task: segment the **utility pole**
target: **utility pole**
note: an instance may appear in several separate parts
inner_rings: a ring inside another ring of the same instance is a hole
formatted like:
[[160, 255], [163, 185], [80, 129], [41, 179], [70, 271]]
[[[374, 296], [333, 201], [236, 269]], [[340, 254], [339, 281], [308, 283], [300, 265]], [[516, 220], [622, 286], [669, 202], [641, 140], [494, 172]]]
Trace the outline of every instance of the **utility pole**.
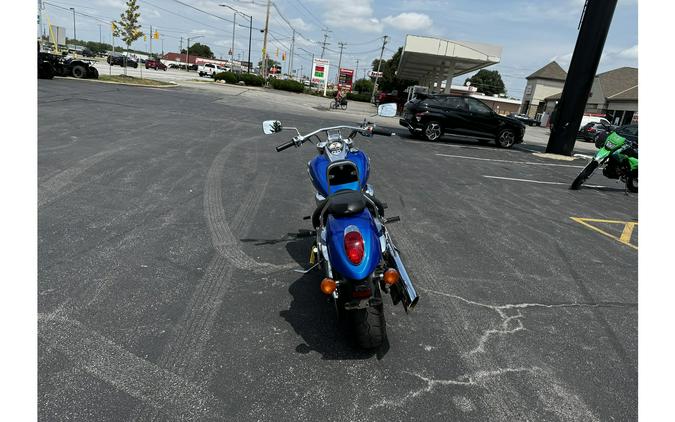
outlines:
[[233, 60], [234, 62], [234, 55], [235, 39], [235, 35], [236, 15], [237, 15], [236, 10], [233, 14], [233, 22], [232, 41], [230, 55], [230, 66], [232, 71], [234, 66]]
[[331, 44], [326, 42], [328, 36], [328, 32], [332, 32], [332, 31], [325, 29], [321, 30], [324, 32], [324, 40], [322, 44], [322, 50], [320, 58], [323, 59], [326, 46], [327, 45]]
[[102, 44], [102, 25], [100, 24], [98, 24], [99, 28], [99, 44]]
[[152, 25], [150, 25], [150, 29], [149, 48], [150, 56], [152, 56], [152, 46], [153, 32]]
[[251, 73], [252, 64], [251, 63], [251, 50], [252, 30], [252, 15], [249, 15], [250, 20], [249, 31], [249, 37], [248, 56], [248, 64], [247, 69], [248, 67], [248, 73]]
[[294, 53], [295, 33], [295, 29], [293, 29], [292, 35], [292, 39], [290, 52], [289, 67], [289, 72], [292, 79], [293, 79], [293, 59]]
[[354, 75], [355, 75], [355, 79], [358, 79], [359, 60], [360, 59], [356, 59], [356, 69]]
[[562, 92], [561, 97], [554, 113], [553, 125], [545, 152], [570, 156], [573, 152], [577, 133], [590, 93], [616, 6], [618, 0], [587, 0], [580, 22], [578, 36], [570, 64], [566, 83]]
[[263, 52], [262, 63], [263, 67], [262, 72], [262, 76], [265, 80], [267, 76], [267, 44], [268, 38], [269, 22], [270, 8], [271, 4], [271, 0], [268, 0], [267, 5], [265, 24], [264, 32], [263, 49], [262, 54]]
[[72, 10], [73, 14], [73, 37], [76, 41], [77, 40], [76, 33], [76, 28], [75, 13], [75, 9], [72, 7], [69, 9]]
[[43, 7], [42, 0], [38, 0], [39, 14], [39, 18], [38, 16], [40, 28], [40, 44], [42, 47], [44, 35], [43, 14]]
[[339, 83], [339, 79], [341, 63], [343, 49], [345, 45], [346, 44], [342, 42], [338, 42], [338, 44], [340, 48], [339, 58], [337, 70], [337, 78], [336, 82]]
[[380, 71], [383, 54], [385, 47], [387, 43], [388, 36], [386, 34], [383, 38], [383, 44], [381, 50], [380, 58], [378, 62], [377, 72], [373, 88], [373, 91], [371, 97], [371, 103], [374, 103], [375, 96], [378, 86], [379, 73]]
[[186, 71], [190, 72], [189, 71], [189, 52], [190, 40], [205, 37], [201, 35], [198, 36], [190, 37], [187, 38], [186, 63]]

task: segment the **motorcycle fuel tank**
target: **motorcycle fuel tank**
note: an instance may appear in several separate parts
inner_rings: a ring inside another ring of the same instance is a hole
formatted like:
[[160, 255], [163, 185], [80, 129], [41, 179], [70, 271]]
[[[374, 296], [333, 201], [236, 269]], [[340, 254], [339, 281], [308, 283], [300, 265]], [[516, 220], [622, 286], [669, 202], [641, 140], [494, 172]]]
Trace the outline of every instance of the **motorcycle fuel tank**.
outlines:
[[[362, 280], [368, 277], [376, 268], [382, 258], [382, 253], [380, 247], [380, 242], [375, 224], [369, 211], [365, 209], [361, 213], [347, 217], [336, 217], [332, 215], [328, 216], [326, 227], [327, 233], [326, 237], [330, 261], [333, 268], [344, 277], [351, 280]], [[363, 239], [364, 247], [364, 254], [362, 260], [358, 265], [354, 265], [347, 256], [344, 245], [344, 235], [345, 229], [350, 226], [356, 226]]]
[[362, 190], [366, 188], [369, 172], [369, 163], [366, 155], [361, 151], [349, 151], [343, 160], [332, 161], [323, 154], [318, 155], [311, 160], [308, 164], [308, 172], [313, 185], [319, 194], [326, 197], [340, 190]]

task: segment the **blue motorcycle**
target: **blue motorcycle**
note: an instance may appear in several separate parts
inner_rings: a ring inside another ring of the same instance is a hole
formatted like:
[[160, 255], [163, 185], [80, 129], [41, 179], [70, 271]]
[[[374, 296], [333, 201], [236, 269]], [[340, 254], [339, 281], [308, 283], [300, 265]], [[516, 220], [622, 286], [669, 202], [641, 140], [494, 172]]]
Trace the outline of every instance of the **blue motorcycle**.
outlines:
[[[314, 230], [307, 232], [309, 236], [316, 236], [310, 254], [310, 268], [304, 272], [319, 268], [325, 275], [319, 286], [323, 293], [332, 297], [339, 319], [348, 322], [360, 347], [370, 349], [379, 347], [386, 338], [386, 327], [383, 307], [382, 292], [390, 294], [395, 305], [401, 302], [406, 312], [417, 304], [419, 297], [387, 229], [385, 224], [400, 221], [399, 217], [385, 217], [384, 212], [387, 206], [375, 197], [372, 186], [367, 183], [370, 170], [368, 156], [353, 146], [353, 140], [358, 135], [369, 137], [376, 135], [392, 136], [392, 133], [378, 128], [366, 121], [360, 126], [337, 126], [318, 129], [303, 136], [296, 128], [284, 128], [279, 121], [263, 121], [263, 130], [265, 134], [277, 133], [285, 129], [297, 131], [291, 141], [275, 147], [278, 152], [294, 146], [299, 147], [306, 142], [316, 140], [318, 155], [308, 162], [308, 172], [315, 190], [316, 209], [311, 217]], [[378, 107], [378, 116], [392, 117], [396, 111], [396, 104], [383, 104]], [[343, 137], [343, 131], [350, 133], [347, 137]]]

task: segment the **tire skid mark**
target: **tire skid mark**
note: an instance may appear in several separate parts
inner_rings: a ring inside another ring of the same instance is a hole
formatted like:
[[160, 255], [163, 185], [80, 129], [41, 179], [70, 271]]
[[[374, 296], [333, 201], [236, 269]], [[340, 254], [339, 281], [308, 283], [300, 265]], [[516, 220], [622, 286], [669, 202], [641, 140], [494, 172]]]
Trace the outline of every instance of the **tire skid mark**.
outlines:
[[133, 354], [104, 336], [77, 321], [57, 315], [38, 314], [38, 327], [39, 339], [66, 355], [78, 368], [141, 401], [154, 409], [160, 409], [174, 419], [202, 420], [207, 416], [220, 419], [225, 416], [221, 411], [226, 407], [210, 391], [176, 374], [161, 368], [144, 359]]
[[75, 178], [99, 162], [111, 155], [125, 149], [125, 146], [102, 151], [79, 161], [75, 166], [60, 172], [51, 177], [39, 186], [38, 199], [38, 209], [71, 192], [80, 185], [72, 187], [70, 186]]
[[[238, 239], [236, 239], [228, 225], [223, 204], [222, 183], [224, 168], [232, 148], [249, 139], [243, 138], [224, 147], [216, 156], [208, 172], [204, 194], [204, 209], [212, 244], [218, 253], [225, 258], [236, 268], [260, 274], [267, 274], [282, 269], [289, 269], [297, 267], [297, 263], [291, 263], [284, 265], [279, 265], [268, 263], [261, 263], [250, 257], [244, 252]], [[236, 198], [227, 198], [231, 200]]]
[[[172, 335], [173, 341], [168, 342], [157, 363], [159, 367], [172, 372], [201, 386], [206, 389], [209, 381], [198, 362], [202, 362], [203, 348], [211, 335], [211, 331], [226, 292], [231, 287], [232, 269], [227, 260], [219, 254], [215, 254], [207, 266], [206, 273], [199, 283]], [[135, 409], [130, 419], [136, 421], [150, 421], [163, 420], [163, 416], [158, 408], [147, 402]]]
[[[158, 361], [158, 366], [205, 386], [210, 382], [209, 371], [205, 370], [202, 358], [205, 346], [211, 336], [211, 331], [227, 291], [231, 289], [233, 272], [238, 269], [260, 274], [269, 274], [297, 266], [297, 264], [277, 265], [266, 263], [259, 263], [244, 253], [239, 242], [234, 236], [226, 218], [222, 192], [225, 165], [232, 149], [248, 139], [240, 139], [222, 149], [215, 158], [208, 172], [204, 192], [204, 211], [213, 246], [216, 252], [208, 264], [204, 275], [196, 287], [174, 332]], [[251, 215], [259, 208], [265, 189], [255, 189], [237, 211], [242, 228], [249, 227]], [[134, 409], [132, 420], [139, 421], [154, 421], [163, 420], [164, 416], [156, 407], [145, 404]], [[270, 176], [266, 175], [265, 184], [269, 181]]]

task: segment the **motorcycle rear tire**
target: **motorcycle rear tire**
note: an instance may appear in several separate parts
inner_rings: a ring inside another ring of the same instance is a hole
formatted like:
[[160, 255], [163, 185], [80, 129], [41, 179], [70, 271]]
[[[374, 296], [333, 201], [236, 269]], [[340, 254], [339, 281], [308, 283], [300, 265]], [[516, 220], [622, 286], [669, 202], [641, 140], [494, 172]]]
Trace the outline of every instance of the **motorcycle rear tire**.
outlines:
[[[355, 309], [347, 312], [355, 338], [357, 345], [364, 349], [374, 349], [380, 347], [386, 339], [386, 324], [384, 314], [383, 304], [372, 306], [362, 309]], [[381, 294], [378, 287], [374, 284], [375, 292], [375, 297], [381, 298]]]
[[575, 179], [569, 188], [573, 190], [578, 190], [581, 186], [592, 174], [598, 166], [598, 161], [592, 160], [579, 174]]

